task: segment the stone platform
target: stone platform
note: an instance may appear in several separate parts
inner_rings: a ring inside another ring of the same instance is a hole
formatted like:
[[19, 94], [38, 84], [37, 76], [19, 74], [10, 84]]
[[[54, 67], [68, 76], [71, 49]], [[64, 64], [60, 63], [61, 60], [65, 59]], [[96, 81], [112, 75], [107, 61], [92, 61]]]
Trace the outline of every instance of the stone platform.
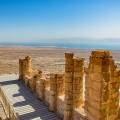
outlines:
[[0, 76], [0, 82], [1, 88], [7, 97], [10, 102], [10, 103], [13, 107], [14, 111], [18, 114], [20, 120], [59, 120], [59, 119], [55, 113], [49, 111], [48, 108], [42, 101], [38, 100], [36, 96], [32, 93], [30, 91], [19, 79], [18, 81], [18, 75], [12, 74], [10, 75], [6, 75]]

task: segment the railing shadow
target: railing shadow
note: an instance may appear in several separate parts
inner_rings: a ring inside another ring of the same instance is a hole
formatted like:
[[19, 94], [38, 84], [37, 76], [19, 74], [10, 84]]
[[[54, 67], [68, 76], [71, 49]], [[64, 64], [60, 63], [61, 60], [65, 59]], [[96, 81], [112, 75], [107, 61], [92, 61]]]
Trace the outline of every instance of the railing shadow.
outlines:
[[27, 88], [21, 80], [9, 80], [11, 81], [6, 81], [0, 82], [1, 85], [4, 86], [9, 85], [13, 85], [13, 84], [17, 85], [18, 89], [17, 93], [12, 94], [12, 97], [13, 101], [18, 98], [18, 100], [21, 96], [23, 99], [19, 100], [19, 103], [18, 101], [14, 102], [13, 106], [14, 106], [15, 111], [18, 112], [19, 116], [20, 119], [23, 120], [39, 119], [46, 120], [53, 120], [51, 119], [57, 120], [57, 115], [54, 113], [49, 111], [47, 106], [41, 101], [36, 98], [36, 95], [30, 92], [29, 88]]

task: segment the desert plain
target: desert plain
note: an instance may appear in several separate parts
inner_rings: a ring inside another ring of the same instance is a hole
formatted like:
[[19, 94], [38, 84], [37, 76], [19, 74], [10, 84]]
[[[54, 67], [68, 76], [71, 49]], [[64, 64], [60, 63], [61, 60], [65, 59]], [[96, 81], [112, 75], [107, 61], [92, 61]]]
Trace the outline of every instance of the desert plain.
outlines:
[[[91, 54], [92, 48], [91, 50], [85, 49], [74, 49], [50, 47], [40, 47], [22, 46], [0, 46], [0, 74], [11, 74], [13, 73], [18, 74], [19, 66], [19, 60], [20, 58], [24, 58], [26, 56], [31, 56], [32, 60], [32, 65], [33, 69], [36, 69], [41, 70], [46, 73], [55, 72], [64, 72], [64, 53], [67, 52], [73, 52], [75, 55], [75, 57], [81, 57], [85, 59], [85, 65], [87, 65], [89, 60], [90, 52]], [[119, 65], [120, 57], [120, 51], [118, 50], [111, 50], [112, 55], [115, 60], [117, 64], [118, 65]]]

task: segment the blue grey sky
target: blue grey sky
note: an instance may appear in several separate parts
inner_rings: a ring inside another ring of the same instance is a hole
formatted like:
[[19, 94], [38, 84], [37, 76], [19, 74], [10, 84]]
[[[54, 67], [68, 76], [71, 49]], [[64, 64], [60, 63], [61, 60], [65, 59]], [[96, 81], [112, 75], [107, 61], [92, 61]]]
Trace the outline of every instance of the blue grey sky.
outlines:
[[114, 38], [116, 42], [120, 42], [120, 0], [0, 0], [0, 42], [9, 42], [30, 41], [40, 41], [58, 39], [68, 39], [66, 40], [77, 38], [76, 42], [79, 41], [78, 38], [87, 38], [85, 42], [94, 42], [99, 40], [104, 42], [104, 40], [107, 41], [114, 42]]

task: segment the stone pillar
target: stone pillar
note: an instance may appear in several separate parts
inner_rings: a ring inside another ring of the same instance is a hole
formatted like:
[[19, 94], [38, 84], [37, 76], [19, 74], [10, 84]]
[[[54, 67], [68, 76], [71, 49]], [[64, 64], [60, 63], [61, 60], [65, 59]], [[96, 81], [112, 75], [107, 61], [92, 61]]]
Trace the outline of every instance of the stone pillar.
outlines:
[[91, 56], [90, 59], [89, 67], [88, 80], [86, 83], [86, 92], [85, 94], [86, 98], [85, 107], [88, 119], [91, 120], [109, 120], [107, 119], [108, 115], [108, 108], [109, 90], [109, 83], [110, 79], [109, 66], [110, 62], [109, 64], [110, 53], [107, 51], [93, 51]]
[[23, 67], [22, 63], [22, 59], [19, 59], [19, 80], [22, 80], [23, 71], [22, 67]]
[[64, 94], [64, 74], [57, 74], [57, 96], [60, 96]]
[[31, 76], [32, 72], [31, 59], [30, 55], [29, 57], [28, 55], [26, 58], [25, 56], [26, 64], [26, 74], [29, 76]]
[[83, 104], [83, 79], [84, 69], [83, 64], [84, 66], [84, 60], [79, 58], [74, 58], [74, 71], [73, 86], [73, 108], [77, 108]]
[[73, 53], [65, 53], [65, 100], [64, 115], [64, 120], [72, 120], [73, 106]]
[[111, 64], [110, 68], [111, 72], [111, 78], [109, 84], [109, 109], [108, 120], [118, 120], [119, 108], [119, 80], [118, 82], [119, 78], [119, 73], [120, 71], [116, 69], [116, 67], [113, 60], [111, 60]]
[[38, 97], [40, 100], [44, 100], [45, 96], [45, 78], [41, 78], [39, 79], [41, 80], [37, 81], [37, 85], [36, 89]]
[[19, 79], [24, 80], [27, 73], [27, 63], [26, 59], [19, 59]]
[[20, 80], [24, 80], [24, 79], [26, 72], [26, 63], [25, 59], [19, 59], [19, 78]]
[[36, 90], [36, 86], [37, 80], [38, 82], [41, 78], [41, 71], [37, 71], [39, 72], [35, 74], [31, 80], [30, 85], [31, 90], [34, 91]]
[[50, 99], [49, 110], [52, 111], [54, 111], [55, 113], [57, 106], [57, 74], [50, 74], [50, 94], [51, 92]]
[[27, 67], [26, 60], [24, 58], [22, 61], [22, 66], [23, 76], [23, 80], [25, 80], [26, 72]]
[[[120, 104], [120, 70], [119, 72], [119, 102]], [[119, 118], [120, 118], [120, 105], [119, 105], [119, 109], [118, 118]], [[118, 120], [119, 120], [119, 119], [118, 119]]]

